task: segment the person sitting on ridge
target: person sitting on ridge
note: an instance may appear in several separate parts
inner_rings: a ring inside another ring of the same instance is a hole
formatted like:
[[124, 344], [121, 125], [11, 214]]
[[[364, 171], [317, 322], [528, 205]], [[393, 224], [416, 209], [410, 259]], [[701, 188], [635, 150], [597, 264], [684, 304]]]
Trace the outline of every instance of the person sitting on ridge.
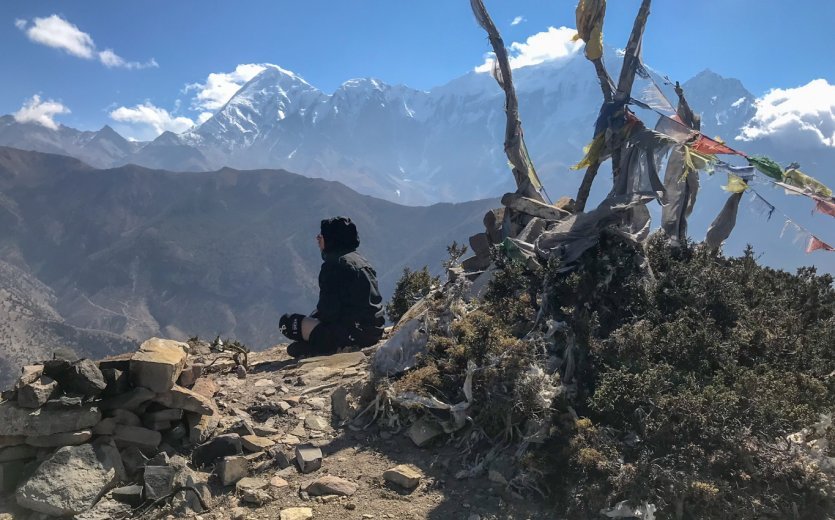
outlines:
[[321, 233], [316, 237], [323, 261], [319, 275], [319, 299], [315, 312], [308, 316], [300, 314], [285, 314], [280, 318], [279, 329], [288, 339], [295, 341], [287, 347], [288, 354], [293, 357], [327, 355], [335, 353], [338, 349], [351, 346], [364, 347], [375, 344], [382, 336], [385, 322], [381, 297], [375, 271], [366, 259], [355, 250], [359, 247], [359, 238], [355, 224], [348, 217], [335, 217], [321, 221]]

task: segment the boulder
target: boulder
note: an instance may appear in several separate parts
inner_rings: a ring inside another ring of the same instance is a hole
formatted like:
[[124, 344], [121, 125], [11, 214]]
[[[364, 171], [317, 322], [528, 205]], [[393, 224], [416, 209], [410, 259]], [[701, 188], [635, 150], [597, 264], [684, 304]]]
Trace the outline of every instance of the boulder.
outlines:
[[21, 408], [10, 402], [2, 402], [0, 406], [0, 436], [7, 436], [28, 435], [33, 432], [37, 432], [42, 435], [49, 435], [57, 433], [87, 429], [97, 424], [101, 418], [101, 414], [97, 408], [89, 406], [84, 406], [76, 408], [55, 408], [45, 407], [33, 412], [32, 410]]
[[50, 458], [43, 462], [26, 482], [19, 486], [15, 494], [16, 501], [22, 507], [53, 516], [65, 516], [76, 515], [90, 509], [101, 495], [113, 487], [125, 473], [118, 451], [112, 443], [100, 442], [60, 448]]
[[0, 449], [0, 463], [21, 460], [33, 459], [36, 457], [37, 451], [34, 446], [23, 445], [16, 446]]
[[176, 421], [182, 419], [183, 414], [183, 410], [179, 409], [164, 409], [151, 412], [146, 412], [143, 416], [143, 420], [156, 421]]
[[205, 378], [201, 377], [196, 380], [191, 389], [195, 393], [199, 394], [208, 399], [212, 399], [219, 388], [215, 382], [209, 378]]
[[126, 373], [129, 371], [130, 361], [133, 355], [133, 351], [107, 357], [99, 361], [99, 366], [100, 370], [115, 369]]
[[30, 383], [21, 386], [17, 391], [17, 400], [18, 406], [26, 408], [39, 408], [45, 404], [51, 397], [58, 387], [58, 383], [54, 380], [46, 376], [43, 376]]
[[309, 445], [298, 445], [295, 449], [295, 458], [301, 472], [304, 473], [309, 473], [317, 470], [321, 467], [323, 456], [320, 448]]
[[213, 464], [217, 460], [223, 457], [243, 454], [240, 436], [236, 434], [220, 435], [194, 449], [192, 453], [192, 463], [197, 467], [202, 467]]
[[131, 389], [128, 371], [119, 370], [115, 368], [105, 368], [101, 370], [107, 386], [102, 394], [108, 397], [122, 394], [127, 392]]
[[0, 448], [25, 444], [25, 435], [12, 435], [10, 436], [0, 436]]
[[31, 446], [44, 448], [48, 448], [79, 445], [89, 441], [92, 437], [93, 433], [90, 429], [73, 432], [65, 432], [48, 435], [35, 435], [26, 437], [26, 443]]
[[56, 380], [61, 389], [66, 393], [94, 397], [99, 396], [107, 386], [103, 375], [97, 364], [93, 361], [88, 359], [83, 359], [73, 362], [69, 362], [62, 360], [52, 360], [44, 363], [44, 375]]
[[24, 460], [14, 460], [16, 461], [0, 462], [0, 491], [7, 492], [11, 492], [18, 486], [24, 475], [28, 461]]
[[147, 388], [157, 393], [166, 392], [174, 386], [186, 363], [188, 346], [184, 343], [158, 338], [151, 338], [140, 345], [139, 349], [132, 357], [130, 361], [130, 374], [131, 382], [136, 386]]
[[161, 441], [161, 434], [156, 431], [141, 427], [121, 425], [117, 425], [114, 430], [113, 438], [118, 446], [122, 447], [133, 446], [150, 451], [156, 450]]
[[351, 496], [357, 491], [358, 487], [355, 483], [339, 477], [331, 475], [327, 475], [316, 480], [306, 486], [305, 490], [309, 495], [314, 496], [328, 495]]
[[130, 446], [121, 450], [120, 453], [126, 473], [129, 475], [134, 475], [139, 471], [144, 468], [148, 460], [148, 459], [137, 446]]
[[246, 457], [238, 455], [223, 457], [218, 464], [216, 470], [218, 476], [223, 486], [228, 486], [236, 483], [243, 478], [248, 476], [249, 472], [249, 461]]
[[74, 517], [74, 520], [111, 520], [119, 518], [126, 518], [130, 517], [131, 510], [130, 506], [106, 496], [100, 499], [91, 509]]
[[13, 388], [18, 389], [23, 386], [38, 380], [43, 375], [44, 367], [43, 365], [26, 365], [21, 368], [21, 375]]
[[106, 411], [119, 409], [132, 411], [136, 410], [143, 404], [149, 401], [156, 396], [156, 393], [149, 389], [142, 387], [136, 387], [126, 393], [103, 400], [100, 404], [100, 408]]
[[206, 397], [191, 390], [175, 385], [164, 393], [157, 394], [153, 401], [166, 407], [180, 409], [204, 415], [210, 415], [214, 414], [215, 407], [212, 399]]
[[402, 464], [385, 471], [383, 475], [383, 479], [404, 489], [410, 490], [415, 488], [418, 486], [423, 475], [418, 469], [411, 465], [407, 464]]
[[145, 467], [144, 476], [144, 494], [146, 499], [157, 499], [172, 493], [174, 479], [176, 472], [175, 468], [168, 466], [155, 466], [149, 465]]
[[215, 413], [211, 415], [203, 415], [190, 412], [186, 412], [186, 421], [189, 427], [189, 440], [195, 444], [200, 444], [206, 442], [216, 430], [219, 424], [220, 416], [215, 407]]
[[93, 427], [92, 432], [95, 435], [113, 435], [115, 431], [115, 428], [118, 424], [115, 419], [111, 417], [105, 418], [95, 426]]
[[115, 423], [128, 426], [141, 426], [141, 421], [140, 417], [133, 413], [127, 410], [119, 409], [111, 410], [107, 415], [115, 420]]

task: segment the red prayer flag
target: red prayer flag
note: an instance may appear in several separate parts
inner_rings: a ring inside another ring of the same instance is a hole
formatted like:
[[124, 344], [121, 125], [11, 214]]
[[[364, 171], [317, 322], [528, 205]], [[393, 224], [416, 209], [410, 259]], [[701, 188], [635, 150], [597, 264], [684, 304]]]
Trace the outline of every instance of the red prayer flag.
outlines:
[[835, 217], [835, 203], [823, 199], [815, 198], [815, 211]]
[[720, 154], [743, 155], [738, 152], [725, 145], [724, 144], [700, 134], [691, 147], [694, 150], [703, 154], [712, 155]]
[[817, 250], [831, 251], [835, 251], [835, 249], [822, 241], [813, 235], [809, 238], [809, 242], [806, 249], [806, 253], [810, 253]]

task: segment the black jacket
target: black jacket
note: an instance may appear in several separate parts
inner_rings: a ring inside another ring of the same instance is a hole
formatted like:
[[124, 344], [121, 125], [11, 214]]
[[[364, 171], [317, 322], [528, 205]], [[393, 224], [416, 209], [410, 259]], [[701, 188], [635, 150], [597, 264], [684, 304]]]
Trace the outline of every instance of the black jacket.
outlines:
[[380, 338], [385, 322], [382, 304], [382, 298], [379, 291], [376, 273], [367, 260], [354, 250], [344, 249], [322, 253], [324, 261], [320, 270], [319, 279], [320, 294], [315, 317], [324, 323], [334, 323], [350, 329], [357, 329], [363, 332], [363, 336]]

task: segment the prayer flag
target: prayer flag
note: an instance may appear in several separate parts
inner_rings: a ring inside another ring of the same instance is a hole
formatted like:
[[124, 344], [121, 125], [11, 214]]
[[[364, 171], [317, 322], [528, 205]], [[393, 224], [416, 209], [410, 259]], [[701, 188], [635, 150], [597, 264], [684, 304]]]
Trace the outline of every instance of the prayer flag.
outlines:
[[827, 200], [816, 198], [815, 201], [815, 211], [821, 213], [829, 215], [835, 217], [835, 203]]
[[835, 251], [835, 249], [819, 239], [813, 235], [811, 235], [808, 244], [806, 248], [806, 253], [810, 253], [817, 250], [831, 251]]
[[740, 153], [727, 146], [718, 139], [711, 139], [701, 134], [700, 134], [694, 143], [691, 145], [692, 149], [703, 154], [710, 155], [720, 154], [741, 155]]

